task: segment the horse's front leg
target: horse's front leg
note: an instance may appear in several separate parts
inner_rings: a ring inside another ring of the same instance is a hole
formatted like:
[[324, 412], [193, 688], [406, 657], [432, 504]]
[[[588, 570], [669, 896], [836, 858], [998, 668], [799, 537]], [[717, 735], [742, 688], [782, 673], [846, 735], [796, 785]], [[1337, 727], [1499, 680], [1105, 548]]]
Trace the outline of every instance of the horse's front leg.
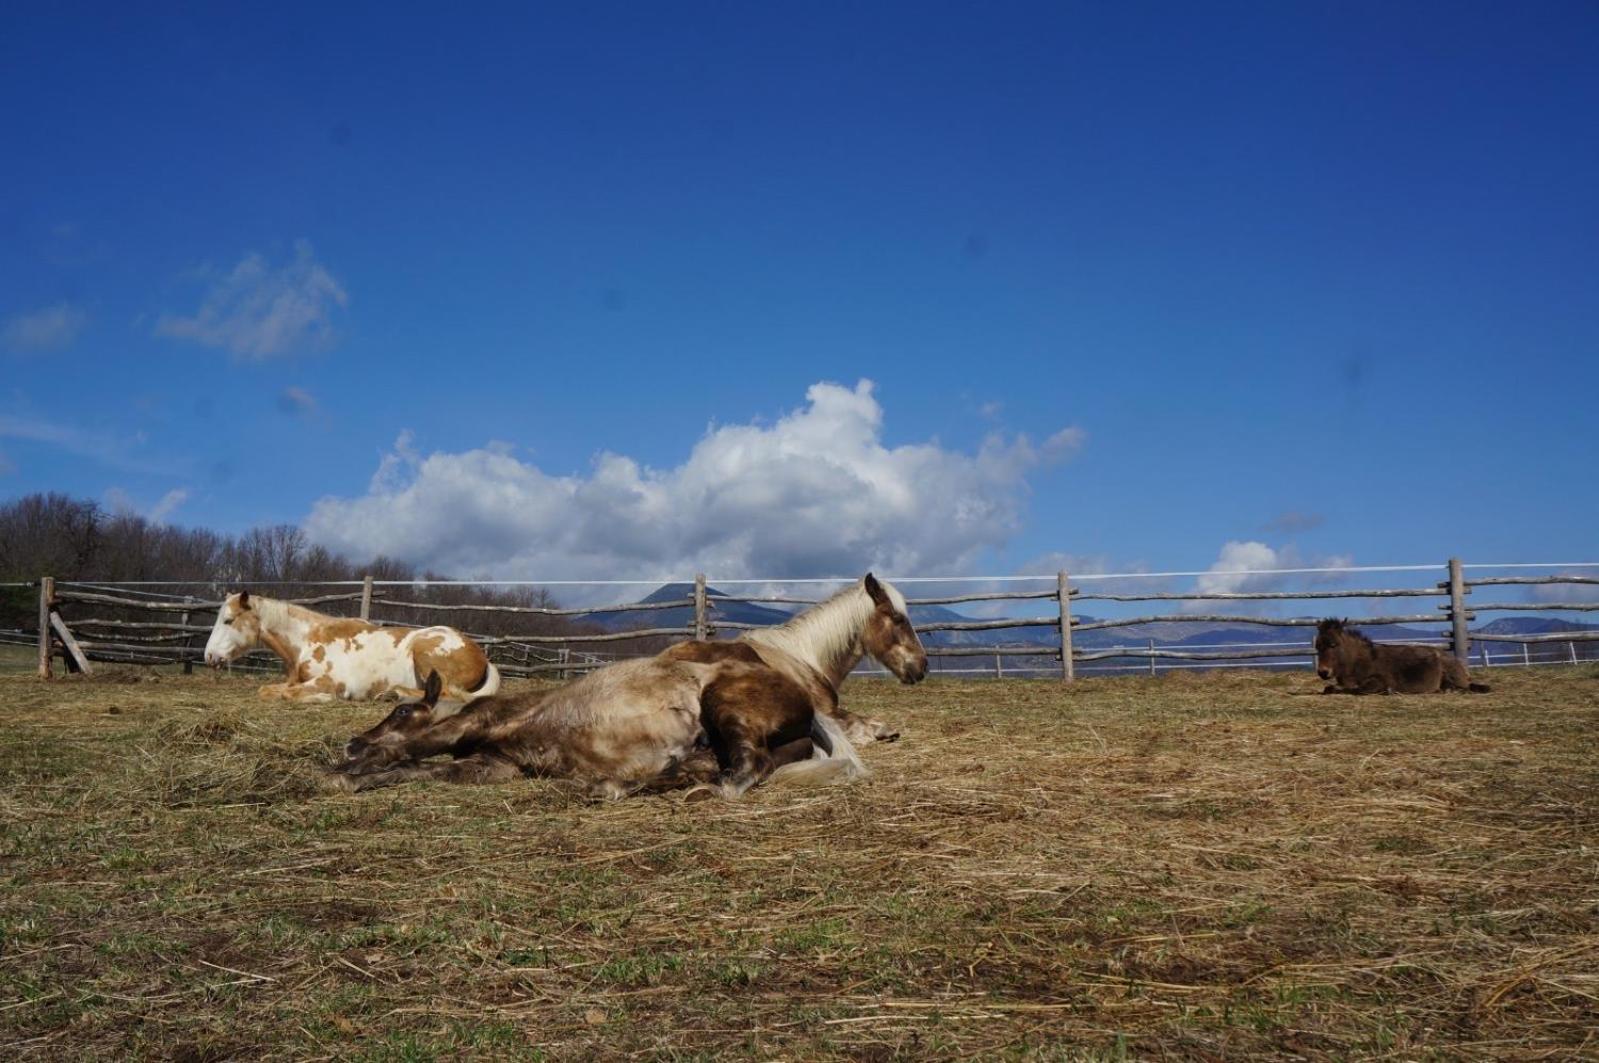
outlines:
[[338, 691], [333, 681], [324, 676], [305, 683], [285, 683], [283, 696], [285, 700], [306, 703], [328, 703], [338, 700]]
[[893, 742], [899, 739], [900, 732], [881, 720], [852, 713], [841, 706], [834, 706], [829, 709], [818, 709], [826, 712], [839, 723], [853, 744], [869, 744], [875, 741]]

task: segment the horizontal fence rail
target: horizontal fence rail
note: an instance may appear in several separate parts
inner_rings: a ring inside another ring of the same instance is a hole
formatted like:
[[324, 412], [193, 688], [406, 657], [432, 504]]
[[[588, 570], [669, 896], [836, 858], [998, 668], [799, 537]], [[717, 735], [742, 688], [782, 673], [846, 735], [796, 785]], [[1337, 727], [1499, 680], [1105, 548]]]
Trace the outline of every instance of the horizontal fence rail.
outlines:
[[[1599, 563], [1466, 565], [1452, 558], [1447, 564], [1288, 569], [1242, 572], [1098, 573], [984, 577], [898, 577], [905, 586], [967, 583], [978, 590], [906, 597], [916, 620], [937, 674], [978, 674], [978, 668], [952, 666], [963, 660], [987, 660], [981, 674], [1059, 676], [1180, 668], [1309, 666], [1313, 652], [1308, 631], [1303, 641], [1196, 643], [1173, 633], [1197, 625], [1269, 629], [1310, 629], [1320, 618], [1255, 611], [1198, 611], [1201, 603], [1252, 603], [1266, 611], [1294, 603], [1433, 598], [1436, 611], [1354, 617], [1356, 627], [1444, 626], [1437, 634], [1397, 632], [1389, 641], [1440, 643], [1469, 663], [1530, 665], [1599, 659], [1599, 626], [1579, 625], [1559, 631], [1471, 630], [1469, 625], [1488, 613], [1599, 613]], [[570, 677], [625, 657], [648, 654], [684, 639], [727, 637], [771, 625], [738, 618], [740, 607], [775, 614], [774, 624], [821, 599], [778, 588], [816, 586], [823, 595], [852, 581], [841, 579], [710, 580], [700, 574], [691, 581], [533, 581], [389, 580], [277, 582], [251, 585], [282, 600], [387, 627], [453, 626], [479, 643], [506, 675]], [[39, 627], [0, 631], [0, 644], [36, 644], [41, 675], [48, 677], [57, 657], [71, 670], [88, 669], [90, 661], [191, 666], [204, 658], [204, 644], [228, 589], [219, 584], [189, 581], [59, 582], [44, 576], [31, 584], [39, 595]], [[1431, 586], [1279, 589], [1216, 589], [1216, 579], [1233, 576], [1250, 582], [1301, 575], [1322, 582], [1367, 574], [1429, 572], [1442, 577]], [[675, 592], [648, 600], [595, 605], [556, 604], [548, 596], [551, 587], [614, 588], [644, 587]], [[1074, 615], [1075, 610], [1145, 602], [1182, 603], [1178, 610], [1098, 617]], [[248, 671], [282, 671], [282, 663], [259, 649], [230, 665]], [[1478, 588], [1523, 589], [1532, 599], [1483, 602], [1474, 593]], [[1468, 570], [1561, 569], [1553, 574], [1467, 576]], [[1195, 588], [1171, 589], [1172, 579], [1199, 579]], [[751, 593], [724, 594], [710, 585], [753, 588]], [[951, 613], [947, 606], [975, 606], [982, 615]], [[1489, 645], [1520, 644], [1520, 650], [1490, 652]], [[1037, 602], [1053, 606], [1037, 616]]]

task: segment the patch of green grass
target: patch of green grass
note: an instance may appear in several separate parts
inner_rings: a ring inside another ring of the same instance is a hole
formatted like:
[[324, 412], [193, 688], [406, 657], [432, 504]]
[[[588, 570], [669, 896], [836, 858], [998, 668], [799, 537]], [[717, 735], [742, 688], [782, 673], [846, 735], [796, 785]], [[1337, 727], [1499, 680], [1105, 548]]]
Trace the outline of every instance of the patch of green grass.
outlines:
[[611, 958], [594, 969], [593, 980], [598, 983], [632, 986], [656, 985], [666, 976], [682, 969], [684, 965], [683, 959], [677, 955], [652, 953], [640, 953]]

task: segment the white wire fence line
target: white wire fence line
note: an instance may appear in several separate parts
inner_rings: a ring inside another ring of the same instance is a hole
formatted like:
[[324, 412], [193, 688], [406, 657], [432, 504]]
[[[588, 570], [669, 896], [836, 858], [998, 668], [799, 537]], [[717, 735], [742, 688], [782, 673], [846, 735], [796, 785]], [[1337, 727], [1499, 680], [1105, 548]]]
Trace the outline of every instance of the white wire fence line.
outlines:
[[[1448, 625], [1448, 631], [1424, 640], [1397, 631], [1395, 641], [1444, 641], [1461, 657], [1489, 641], [1529, 644], [1596, 641], [1599, 631], [1470, 631], [1469, 623], [1487, 612], [1599, 611], [1599, 601], [1572, 600], [1568, 594], [1599, 587], [1598, 562], [1520, 562], [1467, 564], [1453, 558], [1443, 565], [1320, 566], [1277, 569], [980, 576], [885, 577], [893, 582], [933, 590], [936, 583], [965, 593], [907, 595], [912, 607], [976, 603], [1003, 613], [1047, 602], [1047, 615], [964, 615], [950, 611], [916, 619], [932, 657], [993, 657], [995, 670], [1042, 672], [1038, 658], [1056, 662], [1048, 670], [1070, 680], [1079, 664], [1088, 672], [1103, 672], [1125, 658], [1143, 658], [1151, 669], [1239, 666], [1282, 667], [1309, 654], [1308, 639], [1209, 643], [1163, 637], [1128, 646], [1104, 637], [1153, 625], [1245, 625], [1293, 629], [1313, 627], [1316, 617], [1197, 612], [1194, 602], [1251, 602], [1267, 608], [1291, 601], [1436, 599], [1432, 612], [1395, 612], [1355, 619], [1363, 627]], [[710, 580], [698, 573], [691, 582], [650, 580], [421, 580], [251, 581], [249, 589], [283, 588], [287, 599], [392, 626], [450, 623], [479, 640], [508, 674], [573, 673], [602, 665], [616, 656], [597, 652], [607, 642], [626, 655], [651, 652], [670, 641], [731, 635], [787, 619], [790, 607], [812, 604], [818, 596], [771, 591], [791, 586], [824, 588], [854, 582], [856, 577]], [[85, 658], [118, 654], [191, 661], [204, 655], [199, 640], [229, 587], [217, 580], [58, 581], [44, 577], [18, 585], [39, 587], [41, 674], [75, 631]], [[650, 600], [566, 607], [489, 593], [510, 588], [661, 586]], [[1444, 576], [1427, 586], [1332, 587], [1322, 578], [1305, 590], [1243, 589], [1291, 577], [1415, 573]], [[1115, 611], [1127, 603], [1182, 602], [1180, 611], [1100, 618], [1072, 615], [1080, 603], [1098, 602]], [[1466, 601], [1486, 588], [1556, 589], [1562, 598], [1548, 601]], [[1165, 582], [1110, 588], [1103, 581], [1168, 581], [1181, 576], [1201, 581], [1195, 587], [1173, 589]], [[768, 593], [727, 594], [709, 587], [759, 588]], [[770, 607], [756, 616], [738, 610], [740, 605]], [[50, 628], [68, 626], [58, 644]], [[477, 599], [460, 600], [465, 589], [477, 589]]]

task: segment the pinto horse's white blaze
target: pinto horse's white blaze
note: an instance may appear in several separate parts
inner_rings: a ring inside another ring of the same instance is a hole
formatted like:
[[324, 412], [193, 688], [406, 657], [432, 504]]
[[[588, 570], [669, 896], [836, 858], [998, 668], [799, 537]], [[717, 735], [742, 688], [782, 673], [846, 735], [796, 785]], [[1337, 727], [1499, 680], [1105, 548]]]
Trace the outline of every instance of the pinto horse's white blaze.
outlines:
[[438, 671], [448, 696], [462, 699], [496, 693], [501, 675], [478, 646], [453, 628], [440, 626], [418, 629], [385, 628], [361, 620], [332, 617], [289, 603], [240, 592], [226, 597], [204, 651], [207, 664], [221, 665], [263, 644], [277, 654], [285, 665], [287, 681], [261, 688], [262, 697], [320, 701], [368, 699], [387, 695], [418, 696], [426, 674]]

